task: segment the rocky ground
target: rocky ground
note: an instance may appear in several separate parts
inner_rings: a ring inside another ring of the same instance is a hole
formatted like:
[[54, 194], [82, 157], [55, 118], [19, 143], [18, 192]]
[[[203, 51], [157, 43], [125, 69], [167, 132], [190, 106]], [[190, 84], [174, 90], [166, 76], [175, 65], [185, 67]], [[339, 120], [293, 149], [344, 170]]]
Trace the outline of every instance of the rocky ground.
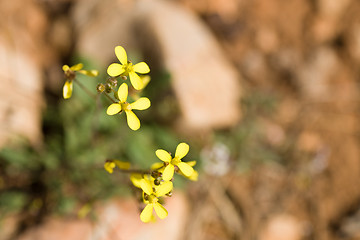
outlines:
[[[152, 235], [159, 239], [239, 239], [284, 240], [313, 239], [321, 240], [360, 239], [360, 160], [358, 144], [360, 38], [360, 2], [353, 0], [332, 1], [328, 0], [305, 1], [301, 0], [277, 1], [257, 0], [244, 1], [232, 0], [180, 0], [174, 1], [120, 0], [32, 1], [1, 1], [0, 6], [0, 58], [1, 86], [0, 103], [0, 145], [6, 145], [17, 133], [27, 136], [35, 146], [42, 144], [41, 112], [45, 105], [43, 98], [44, 89], [58, 91], [61, 87], [61, 62], [75, 51], [94, 59], [105, 65], [113, 59], [113, 47], [120, 42], [131, 48], [141, 48], [155, 69], [167, 68], [172, 75], [172, 84], [182, 115], [173, 127], [182, 134], [200, 136], [210, 140], [213, 131], [225, 131], [231, 135], [251, 112], [241, 101], [254, 95], [269, 96], [276, 99], [277, 104], [270, 115], [259, 114], [254, 117], [262, 133], [264, 145], [279, 152], [284, 161], [257, 165], [249, 171], [229, 171], [217, 175], [210, 171], [204, 172], [198, 182], [189, 185], [188, 191], [168, 203], [174, 217], [153, 227], [144, 226], [130, 216], [138, 207], [130, 200], [110, 203], [98, 212], [106, 221], [52, 219], [25, 232], [19, 239], [55, 239], [76, 229], [67, 239], [152, 239]], [[10, 236], [15, 219], [8, 219], [8, 232], [2, 235]], [[138, 229], [132, 236], [130, 229]]]

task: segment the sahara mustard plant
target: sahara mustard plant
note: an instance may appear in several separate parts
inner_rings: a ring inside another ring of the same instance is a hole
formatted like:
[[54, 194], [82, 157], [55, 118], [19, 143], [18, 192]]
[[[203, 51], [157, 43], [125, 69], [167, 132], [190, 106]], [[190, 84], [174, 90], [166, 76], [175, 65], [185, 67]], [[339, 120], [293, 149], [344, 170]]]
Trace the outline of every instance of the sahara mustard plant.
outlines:
[[[168, 212], [162, 204], [164, 197], [169, 197], [172, 195], [174, 174], [176, 173], [183, 176], [188, 179], [194, 181], [198, 180], [198, 172], [192, 168], [197, 163], [194, 161], [186, 162], [180, 161], [186, 156], [189, 151], [189, 145], [185, 143], [180, 143], [176, 149], [174, 158], [172, 158], [170, 153], [162, 149], [155, 150], [155, 154], [162, 162], [154, 163], [149, 169], [143, 170], [132, 168], [130, 162], [114, 159], [109, 159], [105, 160], [103, 167], [109, 174], [113, 174], [115, 170], [119, 173], [128, 174], [131, 183], [142, 197], [140, 204], [144, 206], [140, 214], [140, 220], [146, 223], [151, 222], [156, 220], [155, 214], [161, 219], [165, 219], [168, 215]], [[144, 110], [149, 108], [151, 104], [150, 100], [146, 97], [141, 97], [141, 92], [150, 82], [150, 76], [146, 75], [139, 76], [138, 73], [145, 74], [150, 72], [150, 68], [145, 62], [141, 62], [134, 65], [127, 57], [127, 54], [124, 48], [120, 46], [115, 46], [115, 53], [120, 63], [113, 63], [108, 66], [107, 72], [110, 77], [103, 82], [98, 83], [96, 89], [97, 94], [105, 96], [110, 103], [106, 110], [106, 114], [111, 116], [125, 112], [128, 126], [135, 131], [140, 128], [140, 120], [132, 110]], [[76, 80], [76, 73], [83, 74], [92, 77], [98, 76], [99, 72], [96, 70], [82, 70], [84, 64], [80, 63], [70, 67], [64, 64], [63, 69], [66, 80], [63, 89], [63, 97], [68, 100], [72, 95], [74, 81], [78, 83], [88, 94], [94, 96], [86, 87]], [[129, 97], [129, 87], [126, 83], [122, 83], [117, 90], [118, 78], [125, 80], [129, 77], [132, 86], [136, 91], [131, 91], [132, 95]]]
[[138, 73], [142, 74], [146, 74], [150, 72], [150, 68], [148, 66], [145, 62], [141, 62], [134, 65], [133, 64], [132, 62], [128, 60], [126, 51], [125, 50], [122, 46], [118, 46], [116, 47], [115, 48], [115, 54], [120, 62], [120, 64], [118, 63], [113, 63], [108, 67], [107, 72], [110, 76], [115, 77], [122, 75], [120, 76], [129, 76], [131, 84], [136, 90], [140, 90], [144, 88], [144, 84], [142, 80], [137, 74]]
[[140, 127], [140, 121], [136, 115], [134, 114], [132, 110], [144, 110], [150, 107], [151, 104], [149, 99], [145, 97], [140, 98], [134, 102], [133, 103], [129, 103], [127, 102], [128, 94], [128, 87], [126, 83], [123, 83], [119, 88], [117, 94], [119, 101], [119, 102], [114, 103], [109, 106], [106, 113], [109, 115], [114, 115], [121, 112], [122, 111], [124, 111], [127, 117], [127, 121], [128, 125], [131, 129], [135, 131], [139, 129]]

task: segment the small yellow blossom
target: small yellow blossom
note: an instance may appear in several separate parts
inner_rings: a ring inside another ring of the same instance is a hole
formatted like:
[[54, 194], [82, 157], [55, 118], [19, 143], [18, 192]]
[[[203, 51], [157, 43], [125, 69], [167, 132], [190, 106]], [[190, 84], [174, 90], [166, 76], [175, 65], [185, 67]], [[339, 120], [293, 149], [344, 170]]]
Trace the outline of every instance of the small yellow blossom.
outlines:
[[73, 80], [74, 80], [76, 76], [76, 72], [89, 76], [93, 77], [98, 76], [99, 72], [96, 70], [82, 70], [84, 64], [80, 63], [70, 67], [67, 65], [63, 65], [62, 70], [63, 68], [64, 74], [65, 72], [66, 81], [63, 87], [63, 95], [64, 99], [68, 99], [72, 96], [73, 86]]
[[109, 172], [111, 174], [113, 173], [113, 169], [116, 167], [120, 168], [118, 169], [122, 169], [126, 170], [129, 169], [131, 165], [129, 164], [131, 163], [117, 160], [107, 160], [104, 165], [105, 170]]
[[117, 57], [121, 64], [117, 63], [113, 63], [108, 67], [107, 72], [110, 76], [115, 77], [121, 75], [128, 75], [130, 79], [130, 81], [132, 85], [136, 90], [140, 90], [144, 88], [144, 84], [142, 80], [136, 73], [145, 74], [150, 72], [150, 68], [148, 66], [145, 62], [141, 62], [134, 65], [133, 65], [131, 61], [128, 61], [127, 56], [125, 49], [121, 46], [116, 46], [115, 49], [115, 53]]
[[175, 166], [177, 166], [185, 176], [189, 177], [193, 174], [194, 170], [188, 163], [184, 162], [181, 161], [182, 158], [186, 156], [189, 150], [189, 145], [185, 143], [180, 143], [176, 149], [175, 156], [173, 159], [171, 156], [167, 151], [160, 149], [159, 148], [156, 152], [156, 156], [161, 160], [168, 164], [167, 165], [164, 170], [162, 175], [163, 179], [163, 180], [167, 181], [171, 180], [174, 174]]
[[111, 104], [107, 109], [107, 114], [110, 115], [114, 115], [122, 111], [124, 111], [127, 117], [127, 122], [129, 127], [134, 131], [139, 129], [140, 127], [140, 121], [137, 117], [133, 112], [132, 110], [144, 110], [150, 107], [150, 101], [147, 97], [142, 97], [135, 101], [136, 102], [131, 103], [125, 102], [127, 101], [128, 93], [128, 87], [126, 83], [124, 83], [119, 87], [117, 95], [118, 93], [119, 102]]
[[159, 201], [159, 197], [161, 197], [172, 191], [173, 187], [173, 183], [169, 181], [165, 182], [158, 186], [153, 186], [149, 180], [143, 179], [140, 182], [141, 189], [144, 191], [144, 202], [147, 204], [141, 213], [140, 216], [141, 221], [146, 222], [148, 222], [152, 220], [153, 216], [153, 210], [154, 208], [156, 214], [158, 215], [160, 219], [163, 219], [167, 217], [168, 213], [166, 209], [157, 201]]
[[117, 166], [116, 165], [114, 162], [110, 161], [106, 161], [104, 165], [104, 169], [111, 174], [113, 173], [113, 169]]

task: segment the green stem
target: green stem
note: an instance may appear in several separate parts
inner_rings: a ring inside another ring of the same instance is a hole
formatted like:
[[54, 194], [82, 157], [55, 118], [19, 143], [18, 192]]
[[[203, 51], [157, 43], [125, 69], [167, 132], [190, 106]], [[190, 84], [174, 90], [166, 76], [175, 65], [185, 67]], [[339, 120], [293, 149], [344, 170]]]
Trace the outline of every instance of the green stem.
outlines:
[[108, 93], [104, 92], [103, 92], [108, 99], [114, 103], [117, 103], [114, 99], [110, 97]]
[[94, 98], [96, 98], [96, 95], [94, 94], [81, 83], [76, 79], [74, 79], [74, 82], [78, 84], [87, 94]]

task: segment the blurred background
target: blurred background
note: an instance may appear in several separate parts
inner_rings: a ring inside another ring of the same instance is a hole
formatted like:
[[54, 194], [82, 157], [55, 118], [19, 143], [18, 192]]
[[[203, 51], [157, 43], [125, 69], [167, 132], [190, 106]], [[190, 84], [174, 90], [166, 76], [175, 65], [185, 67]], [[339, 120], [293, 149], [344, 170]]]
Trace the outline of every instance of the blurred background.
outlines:
[[[351, 240], [360, 239], [360, 175], [359, 140], [360, 2], [355, 0], [122, 0], [0, 0], [0, 240], [114, 239], [169, 239], [208, 240], [228, 239], [291, 240], [310, 239]], [[93, 98], [76, 85], [71, 100], [62, 99], [62, 87], [65, 81], [61, 66], [83, 62], [86, 69], [99, 69], [101, 74], [96, 78], [78, 78], [86, 87], [95, 91], [96, 83], [105, 81], [107, 65], [117, 61], [113, 48], [118, 45], [124, 46], [133, 62], [146, 61], [151, 69], [151, 82], [143, 93], [152, 100], [151, 109], [137, 113], [143, 126], [135, 133], [126, 126], [124, 116], [108, 117], [105, 112], [108, 102]], [[168, 218], [153, 224], [143, 224], [138, 217], [141, 206], [129, 185], [128, 176], [117, 173], [110, 175], [102, 167], [108, 157], [128, 161], [140, 168], [147, 168], [156, 161], [155, 150], [159, 148], [174, 152], [178, 142], [189, 142], [190, 151], [185, 160], [198, 160], [196, 167], [200, 174], [197, 182], [175, 180], [176, 190], [165, 206], [169, 212]]]

